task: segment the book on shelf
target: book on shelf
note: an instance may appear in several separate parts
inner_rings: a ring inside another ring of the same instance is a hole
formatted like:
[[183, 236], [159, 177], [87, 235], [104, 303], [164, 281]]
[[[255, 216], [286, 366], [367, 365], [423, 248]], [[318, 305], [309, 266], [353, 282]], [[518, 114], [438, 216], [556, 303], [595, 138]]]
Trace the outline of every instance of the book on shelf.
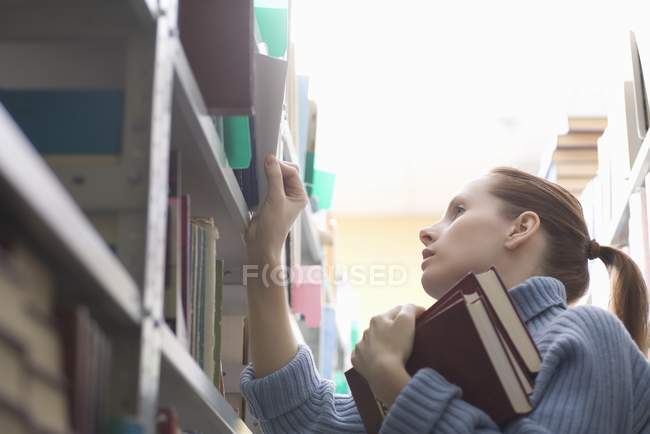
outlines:
[[[186, 322], [185, 326], [186, 330], [189, 326], [190, 298], [190, 287], [192, 282], [191, 273], [191, 226], [190, 222], [191, 216], [191, 201], [189, 195], [183, 193], [180, 197], [181, 241], [180, 245], [181, 251], [181, 295], [184, 318]], [[189, 341], [188, 346], [189, 349]]]
[[108, 424], [109, 416], [107, 397], [109, 396], [112, 349], [109, 339], [93, 318], [87, 308], [83, 306], [75, 307], [60, 307], [57, 312], [57, 319], [66, 351], [64, 362], [66, 373], [71, 383], [69, 393], [71, 405], [72, 424], [78, 434], [89, 434], [101, 431]]
[[4, 378], [0, 385], [0, 424], [3, 432], [30, 432], [34, 431], [61, 434], [71, 433], [73, 428], [69, 415], [70, 411], [67, 390], [69, 383], [66, 377], [63, 364], [64, 346], [57, 331], [54, 313], [54, 279], [50, 271], [32, 251], [21, 241], [14, 240], [0, 247], [0, 296], [2, 303], [0, 310], [0, 366]]
[[[494, 267], [480, 274], [469, 273], [459, 281], [439, 300], [417, 318], [412, 353], [404, 366], [411, 377], [421, 368], [432, 368], [463, 390], [463, 400], [484, 410], [496, 423], [502, 425], [533, 410], [528, 396], [533, 391], [534, 378], [541, 366], [541, 356]], [[358, 409], [368, 433], [378, 433], [385, 414], [385, 407], [375, 398], [369, 384], [353, 367], [345, 373]]]
[[222, 317], [221, 330], [221, 357], [224, 371], [223, 386], [227, 396], [230, 393], [239, 393], [239, 375], [248, 362], [247, 345], [244, 317], [239, 315], [225, 315]]
[[[255, 70], [254, 81], [254, 145], [256, 149], [256, 167], [263, 169], [266, 156], [271, 153], [280, 159], [282, 149], [279, 145], [280, 139], [280, 128], [283, 112], [283, 106], [287, 73], [287, 61], [256, 53], [254, 59]], [[263, 173], [257, 177], [258, 187], [258, 195], [260, 202], [265, 198], [267, 189], [266, 177]]]
[[[255, 52], [254, 59], [255, 72], [254, 77], [254, 114], [250, 119], [229, 117], [223, 120], [229, 124], [224, 124], [224, 136], [226, 148], [231, 154], [236, 151], [240, 153], [247, 151], [246, 147], [250, 147], [250, 152], [246, 153], [247, 163], [245, 167], [239, 165], [233, 168], [249, 209], [253, 209], [258, 206], [265, 197], [267, 188], [264, 170], [264, 160], [269, 153], [281, 158], [280, 137], [280, 126], [284, 111], [283, 106], [288, 63], [284, 60], [274, 58]], [[241, 122], [247, 121], [248, 129], [242, 124], [237, 129], [233, 123], [236, 119]]]
[[267, 4], [258, 1], [254, 2], [254, 11], [257, 25], [256, 36], [256, 41], [258, 44], [262, 43], [267, 47], [268, 55], [279, 58], [283, 58], [287, 53], [288, 44], [289, 8], [288, 0]]
[[214, 115], [252, 115], [254, 94], [253, 87], [254, 65], [253, 55], [255, 47], [253, 1], [249, 0], [233, 3], [226, 0], [216, 0], [208, 2], [187, 1], [179, 3], [178, 18], [179, 37], [209, 114]]
[[216, 334], [220, 332], [219, 324], [215, 321], [217, 317], [216, 311], [221, 309], [221, 300], [216, 300], [217, 292], [222, 293], [216, 290], [217, 275], [216, 241], [219, 235], [213, 219], [195, 217], [191, 219], [191, 281], [189, 296], [190, 300], [190, 316], [188, 322], [190, 330], [190, 352], [209, 378], [218, 385], [219, 373], [215, 371], [215, 365], [219, 365], [215, 358], [215, 350]]
[[[251, 146], [251, 163], [249, 167], [244, 169], [233, 169], [235, 177], [242, 192], [247, 206], [249, 210], [256, 208], [264, 198], [259, 196], [257, 177], [258, 179], [257, 150], [255, 146]], [[261, 172], [260, 171], [259, 176], [265, 176], [265, 173]]]
[[608, 123], [607, 118], [601, 117], [569, 117], [569, 130], [573, 132], [585, 133], [596, 132], [601, 132], [607, 127]]
[[168, 200], [165, 278], [164, 303], [164, 318], [171, 330], [176, 334], [177, 338], [183, 347], [188, 348], [186, 320], [186, 303], [183, 296], [187, 293], [187, 278], [188, 268], [183, 266], [183, 260], [187, 257], [183, 253], [184, 242], [188, 241], [183, 234], [190, 216], [184, 214], [189, 212], [189, 199], [182, 196], [181, 152], [176, 150], [170, 150], [168, 186], [169, 196]]
[[637, 156], [644, 137], [639, 135], [639, 131], [637, 114], [635, 106], [635, 99], [633, 83], [629, 81], [624, 81], [623, 86], [624, 97], [627, 140], [627, 149], [623, 149], [623, 153], [627, 155], [629, 162], [629, 166], [631, 169]]
[[216, 121], [216, 116], [213, 121], [218, 135], [221, 130], [221, 135], [229, 166], [234, 169], [246, 169], [250, 167], [252, 159], [253, 133], [250, 116], [246, 115], [228, 116], [220, 117], [221, 122]]
[[246, 406], [245, 400], [240, 393], [229, 393], [227, 392], [225, 396], [227, 401], [233, 409], [238, 417], [243, 420], [246, 416], [245, 412]]
[[181, 198], [175, 197], [169, 198], [168, 217], [167, 246], [165, 272], [164, 315], [166, 321], [170, 328], [176, 335], [181, 344], [187, 349], [187, 335], [185, 314], [183, 304], [183, 294], [182, 245], [182, 209]]
[[581, 148], [559, 147], [554, 150], [553, 156], [553, 161], [557, 163], [572, 162], [597, 162], [597, 155], [593, 153], [593, 149], [585, 147]]
[[559, 135], [557, 139], [557, 146], [576, 150], [587, 148], [588, 149], [593, 147], [596, 143], [598, 139], [603, 133], [599, 131], [591, 132], [574, 132], [572, 131], [567, 134]]
[[117, 89], [93, 90], [51, 89], [2, 89], [0, 93], [0, 103], [4, 105], [15, 121], [37, 150], [44, 155], [63, 155], [67, 156], [82, 155], [98, 157], [104, 155], [120, 155], [123, 124], [124, 91]]
[[184, 194], [179, 197], [170, 197], [169, 202], [166, 262], [164, 310], [165, 320], [180, 342], [189, 352], [217, 388], [222, 384], [220, 363], [221, 321], [224, 265], [223, 260], [217, 257], [216, 243], [219, 236], [219, 232], [213, 218], [191, 217], [190, 206], [191, 199], [189, 195]]
[[649, 101], [642, 64], [636, 37], [634, 32], [630, 32], [630, 43], [633, 79], [632, 80], [632, 86], [634, 98], [634, 115], [636, 127], [636, 134], [643, 140], [650, 126], [650, 110]]
[[164, 306], [165, 320], [180, 341], [218, 389], [222, 383], [220, 366], [221, 326], [223, 292], [224, 260], [217, 257], [216, 243], [219, 236], [219, 232], [213, 218], [199, 217], [190, 217], [190, 195], [170, 198], [169, 227], [167, 250], [166, 285]]
[[305, 319], [306, 326], [312, 328], [320, 327], [323, 303], [323, 295], [322, 291], [324, 282], [323, 267], [320, 265], [298, 265], [293, 267], [292, 266], [294, 279], [291, 283], [291, 308], [292, 312], [301, 314]]
[[588, 178], [590, 179], [597, 173], [598, 165], [597, 161], [587, 161], [585, 162], [564, 162], [562, 163], [556, 162], [556, 171], [558, 178]]
[[156, 417], [156, 422], [157, 434], [182, 434], [178, 421], [178, 417], [174, 409], [170, 408], [160, 408]]

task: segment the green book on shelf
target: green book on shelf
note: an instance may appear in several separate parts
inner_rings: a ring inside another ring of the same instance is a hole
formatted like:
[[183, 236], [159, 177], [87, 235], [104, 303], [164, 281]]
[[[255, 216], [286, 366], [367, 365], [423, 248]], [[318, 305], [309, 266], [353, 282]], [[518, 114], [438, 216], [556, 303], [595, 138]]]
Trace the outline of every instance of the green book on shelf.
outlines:
[[335, 181], [335, 175], [334, 173], [318, 170], [314, 170], [314, 181], [311, 194], [317, 198], [317, 206], [318, 210], [326, 210], [331, 208]]
[[218, 378], [219, 370], [215, 371], [215, 344], [216, 340], [214, 335], [217, 321], [216, 316], [218, 304], [220, 309], [220, 301], [217, 297], [217, 274], [216, 241], [218, 237], [218, 231], [212, 218], [205, 218], [195, 217], [191, 221], [197, 232], [196, 261], [193, 269], [196, 274], [196, 285], [194, 289], [194, 308], [195, 316], [193, 333], [196, 343], [193, 355], [199, 365], [211, 380]]
[[225, 116], [223, 119], [223, 137], [224, 145], [229, 165], [232, 169], [244, 169], [250, 166], [252, 158], [252, 145], [250, 124], [250, 120], [248, 116]]

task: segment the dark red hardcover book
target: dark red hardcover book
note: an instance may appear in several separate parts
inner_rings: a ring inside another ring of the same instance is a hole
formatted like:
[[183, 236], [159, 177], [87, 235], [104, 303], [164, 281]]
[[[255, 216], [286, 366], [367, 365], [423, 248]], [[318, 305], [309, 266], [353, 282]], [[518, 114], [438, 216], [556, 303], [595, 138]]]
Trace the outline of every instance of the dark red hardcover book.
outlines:
[[485, 298], [488, 305], [489, 314], [493, 317], [501, 335], [512, 350], [513, 356], [517, 358], [519, 365], [525, 372], [531, 385], [541, 366], [541, 356], [528, 330], [514, 305], [502, 280], [493, 265], [487, 272], [478, 274], [469, 273], [454, 285], [452, 289], [416, 319], [416, 325], [424, 322], [449, 303], [455, 301], [459, 292], [466, 293], [471, 293], [475, 291]]
[[[463, 391], [463, 399], [485, 411], [498, 424], [502, 425], [533, 410], [527, 395], [532, 389], [532, 382], [527, 375], [528, 371], [523, 365], [523, 360], [534, 360], [539, 354], [529, 334], [525, 334], [532, 344], [534, 354], [515, 355], [519, 350], [508, 336], [510, 330], [515, 328], [512, 323], [502, 323], [487, 297], [486, 292], [494, 294], [494, 287], [487, 291], [481, 287], [481, 283], [488, 285], [503, 285], [493, 266], [488, 272], [479, 274], [469, 273], [462, 279], [437, 302], [417, 318], [413, 349], [412, 353], [405, 366], [408, 373], [412, 376], [420, 369], [428, 367], [437, 371], [450, 382], [459, 386]], [[368, 433], [377, 433], [381, 426], [385, 412], [374, 396], [366, 380], [353, 368], [345, 373], [359, 412]], [[496, 297], [502, 317], [504, 311], [515, 306]], [[510, 312], [510, 321], [514, 318], [521, 323], [519, 316]]]
[[171, 408], [159, 408], [156, 420], [157, 430], [157, 434], [177, 434], [179, 431], [178, 418], [175, 410]]

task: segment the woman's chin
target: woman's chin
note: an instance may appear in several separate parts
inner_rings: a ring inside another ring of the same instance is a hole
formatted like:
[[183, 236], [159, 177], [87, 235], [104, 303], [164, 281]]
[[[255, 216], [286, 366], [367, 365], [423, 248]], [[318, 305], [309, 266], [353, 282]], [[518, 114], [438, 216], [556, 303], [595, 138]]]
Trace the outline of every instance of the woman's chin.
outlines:
[[427, 275], [426, 270], [421, 277], [421, 283], [424, 290], [427, 294], [436, 299], [438, 299], [445, 293], [445, 289], [441, 288], [439, 284], [430, 276]]

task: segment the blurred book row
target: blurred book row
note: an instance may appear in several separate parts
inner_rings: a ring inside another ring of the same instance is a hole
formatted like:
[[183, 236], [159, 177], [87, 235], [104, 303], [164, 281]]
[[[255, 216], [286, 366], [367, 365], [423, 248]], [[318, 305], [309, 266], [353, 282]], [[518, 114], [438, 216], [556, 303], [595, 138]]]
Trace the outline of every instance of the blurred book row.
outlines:
[[[236, 279], [246, 255], [241, 242], [246, 213], [236, 220], [240, 202], [251, 212], [263, 201], [266, 189], [262, 161], [267, 153], [298, 163], [311, 203], [288, 236], [284, 254], [287, 267], [304, 271], [293, 275], [319, 278], [294, 278], [286, 288], [299, 327], [316, 354], [322, 349], [321, 367], [331, 376], [339, 345], [332, 306], [335, 296], [333, 235], [328, 230], [335, 174], [318, 169], [316, 141], [317, 105], [310, 97], [308, 77], [295, 74], [295, 48], [290, 38], [290, 1], [179, 1], [177, 23], [169, 23], [163, 13], [148, 18], [174, 31], [153, 34], [156, 26], [142, 25], [141, 16], [122, 5], [59, 6], [67, 20], [102, 23], [95, 28], [62, 26], [56, 19], [35, 33], [24, 23], [43, 19], [51, 8], [34, 4], [19, 10], [0, 6], [0, 14], [10, 13], [21, 30], [11, 38], [0, 40], [0, 61], [13, 67], [0, 70], [0, 102], [132, 278], [137, 290], [137, 327], [125, 328], [86, 304], [85, 281], [76, 291], [60, 290], [75, 279], [30, 241], [30, 223], [15, 217], [23, 211], [20, 201], [9, 202], [5, 234], [22, 234], [25, 238], [4, 237], [0, 258], [2, 301], [0, 331], [3, 355], [0, 362], [12, 379], [0, 387], [0, 432], [91, 433], [151, 432], [153, 426], [163, 433], [207, 431], [205, 426], [191, 421], [206, 419], [180, 406], [186, 397], [178, 396], [159, 410], [156, 422], [145, 409], [160, 397], [147, 395], [147, 390], [159, 390], [147, 381], [165, 382], [169, 379], [143, 377], [141, 366], [161, 360], [153, 351], [172, 351], [152, 347], [143, 342], [145, 322], [159, 315], [214, 388], [252, 430], [259, 430], [239, 392], [239, 372], [249, 362], [245, 304], [235, 304], [246, 288]], [[172, 47], [169, 58], [156, 58], [159, 47]], [[165, 67], [173, 71], [173, 79], [165, 83]], [[150, 300], [162, 299], [160, 314]], [[156, 201], [165, 197], [165, 216]], [[158, 263], [155, 255], [164, 250], [164, 260]], [[50, 219], [57, 219], [57, 210], [48, 210]], [[165, 276], [153, 276], [159, 269]]]

